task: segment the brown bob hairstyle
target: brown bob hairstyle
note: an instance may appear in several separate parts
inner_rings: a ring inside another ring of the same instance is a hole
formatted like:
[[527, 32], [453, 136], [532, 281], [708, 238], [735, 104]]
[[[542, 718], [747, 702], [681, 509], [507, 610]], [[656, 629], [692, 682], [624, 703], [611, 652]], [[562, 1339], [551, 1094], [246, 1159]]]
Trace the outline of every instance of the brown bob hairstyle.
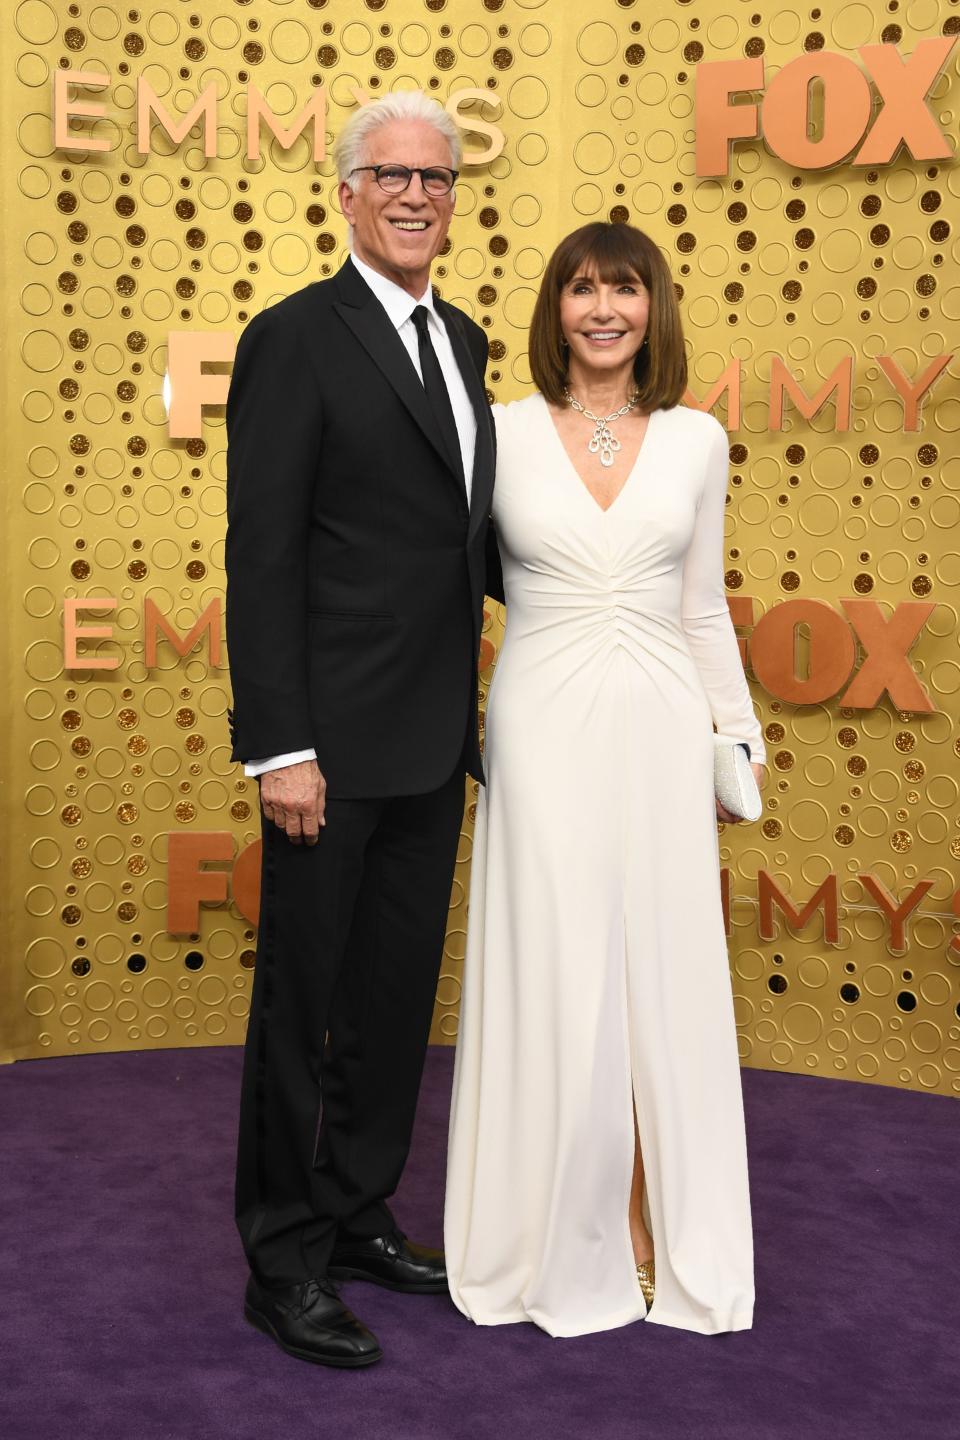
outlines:
[[634, 372], [641, 410], [646, 413], [658, 408], [671, 408], [681, 400], [687, 385], [687, 362], [678, 303], [669, 268], [655, 242], [639, 228], [620, 223], [595, 222], [577, 229], [560, 242], [549, 261], [535, 307], [529, 339], [529, 359], [533, 380], [547, 401], [562, 405], [567, 377], [567, 361], [560, 321], [560, 297], [564, 288], [578, 275], [595, 275], [601, 283], [616, 284], [640, 280], [651, 295], [646, 342], [635, 355]]

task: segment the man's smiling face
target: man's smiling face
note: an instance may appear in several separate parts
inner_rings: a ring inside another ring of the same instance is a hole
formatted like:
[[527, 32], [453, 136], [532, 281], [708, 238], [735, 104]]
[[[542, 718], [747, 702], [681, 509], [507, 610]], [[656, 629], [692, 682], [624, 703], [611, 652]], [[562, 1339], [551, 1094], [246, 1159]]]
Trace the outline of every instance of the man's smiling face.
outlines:
[[[419, 299], [428, 284], [431, 263], [444, 244], [455, 204], [455, 191], [440, 197], [425, 194], [420, 175], [414, 175], [405, 191], [394, 196], [383, 191], [370, 170], [354, 176], [355, 192], [343, 181], [338, 189], [342, 211], [353, 229], [353, 252], [362, 260]], [[453, 167], [449, 146], [443, 135], [430, 123], [417, 120], [395, 120], [376, 127], [367, 140], [362, 161], [366, 166], [393, 163], [417, 169], [433, 166]]]

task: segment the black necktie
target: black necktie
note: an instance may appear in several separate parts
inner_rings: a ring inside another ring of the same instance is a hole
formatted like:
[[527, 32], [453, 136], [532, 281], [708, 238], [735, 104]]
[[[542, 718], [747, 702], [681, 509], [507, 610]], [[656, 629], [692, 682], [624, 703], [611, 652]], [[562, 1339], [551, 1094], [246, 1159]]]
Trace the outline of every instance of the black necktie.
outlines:
[[418, 333], [419, 358], [424, 387], [456, 475], [463, 480], [463, 466], [459, 438], [453, 410], [441, 367], [431, 340], [428, 327], [428, 309], [420, 304], [413, 312], [412, 318]]

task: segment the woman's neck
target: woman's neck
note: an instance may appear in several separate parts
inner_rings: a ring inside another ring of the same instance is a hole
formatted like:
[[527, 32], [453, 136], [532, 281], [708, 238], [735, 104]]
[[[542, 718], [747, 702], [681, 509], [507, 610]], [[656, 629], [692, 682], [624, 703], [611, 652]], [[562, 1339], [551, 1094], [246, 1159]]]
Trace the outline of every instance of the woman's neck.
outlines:
[[592, 370], [575, 361], [571, 365], [568, 373], [567, 388], [577, 401], [596, 414], [607, 415], [612, 414], [631, 399], [636, 389], [632, 362], [614, 371], [603, 369]]

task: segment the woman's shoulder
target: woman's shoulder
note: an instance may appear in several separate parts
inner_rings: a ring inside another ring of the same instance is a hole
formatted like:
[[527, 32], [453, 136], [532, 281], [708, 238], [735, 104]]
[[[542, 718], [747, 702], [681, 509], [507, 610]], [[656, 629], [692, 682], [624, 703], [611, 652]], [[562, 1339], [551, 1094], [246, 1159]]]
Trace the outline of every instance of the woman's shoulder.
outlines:
[[500, 402], [495, 403], [491, 408], [498, 431], [502, 428], [508, 428], [518, 422], [522, 424], [532, 416], [538, 408], [542, 407], [544, 403], [543, 398], [538, 390], [520, 399], [504, 403]]
[[672, 427], [678, 437], [686, 437], [700, 445], [705, 444], [728, 444], [727, 433], [720, 421], [712, 413], [681, 404], [660, 411], [667, 425]]

